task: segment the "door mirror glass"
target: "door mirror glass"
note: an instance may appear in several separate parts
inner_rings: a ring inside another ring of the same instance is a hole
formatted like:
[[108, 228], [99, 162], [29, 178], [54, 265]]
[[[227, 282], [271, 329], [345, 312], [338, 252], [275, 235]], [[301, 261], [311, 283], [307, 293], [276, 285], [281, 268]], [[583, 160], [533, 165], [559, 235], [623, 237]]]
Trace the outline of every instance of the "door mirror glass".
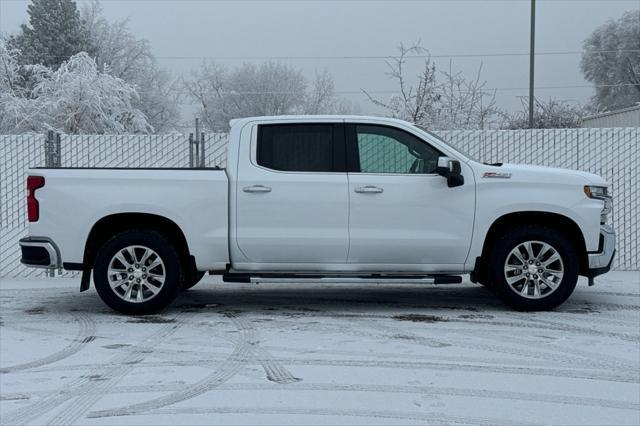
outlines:
[[461, 165], [459, 161], [448, 157], [444, 157], [442, 156], [438, 158], [436, 172], [447, 179], [447, 183], [449, 187], [455, 187], [460, 186], [464, 184], [464, 178], [461, 173]]

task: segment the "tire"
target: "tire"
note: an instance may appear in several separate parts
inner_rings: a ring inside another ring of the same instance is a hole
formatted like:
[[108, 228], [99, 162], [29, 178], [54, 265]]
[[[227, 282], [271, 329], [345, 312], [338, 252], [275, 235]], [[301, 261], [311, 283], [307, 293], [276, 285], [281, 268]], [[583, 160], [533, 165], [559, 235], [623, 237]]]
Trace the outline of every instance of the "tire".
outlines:
[[479, 281], [476, 283], [490, 290], [493, 288], [490, 282], [486, 281]]
[[550, 310], [562, 304], [574, 291], [579, 273], [576, 249], [568, 237], [558, 230], [538, 225], [531, 225], [513, 229], [505, 233], [497, 240], [489, 257], [488, 273], [491, 287], [507, 306], [520, 311]]
[[194, 269], [191, 273], [189, 279], [190, 280], [185, 281], [184, 288], [183, 286], [183, 291], [189, 290], [190, 289], [196, 285], [201, 281], [205, 274], [205, 272], [199, 271]]
[[[104, 303], [118, 312], [129, 315], [143, 315], [157, 312], [168, 306], [177, 296], [184, 283], [184, 273], [179, 254], [170, 241], [156, 231], [142, 229], [135, 229], [122, 232], [109, 239], [97, 252], [93, 275], [96, 290]], [[132, 258], [132, 250], [136, 258]], [[114, 275], [113, 270], [119, 271]]]

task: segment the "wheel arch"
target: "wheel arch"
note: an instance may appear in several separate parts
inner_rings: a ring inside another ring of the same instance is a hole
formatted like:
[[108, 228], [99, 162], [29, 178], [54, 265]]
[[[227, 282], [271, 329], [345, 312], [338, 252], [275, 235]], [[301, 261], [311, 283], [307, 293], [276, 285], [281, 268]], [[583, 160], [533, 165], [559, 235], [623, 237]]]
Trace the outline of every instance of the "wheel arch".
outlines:
[[584, 275], [588, 269], [588, 259], [586, 245], [583, 233], [575, 221], [564, 215], [556, 213], [537, 211], [522, 211], [505, 214], [496, 219], [489, 228], [485, 236], [481, 254], [476, 260], [473, 272], [471, 274], [471, 280], [474, 282], [486, 282], [487, 276], [487, 261], [489, 254], [491, 248], [500, 236], [504, 234], [507, 230], [515, 228], [524, 224], [533, 224], [542, 225], [559, 231], [569, 238], [576, 249], [579, 262], [579, 274]]
[[92, 227], [86, 239], [83, 260], [84, 269], [92, 269], [95, 263], [95, 257], [100, 247], [111, 237], [120, 232], [131, 229], [143, 229], [156, 231], [173, 243], [186, 265], [193, 261], [185, 235], [179, 226], [172, 220], [160, 215], [145, 213], [129, 212], [131, 213], [119, 213], [106, 216], [97, 221]]

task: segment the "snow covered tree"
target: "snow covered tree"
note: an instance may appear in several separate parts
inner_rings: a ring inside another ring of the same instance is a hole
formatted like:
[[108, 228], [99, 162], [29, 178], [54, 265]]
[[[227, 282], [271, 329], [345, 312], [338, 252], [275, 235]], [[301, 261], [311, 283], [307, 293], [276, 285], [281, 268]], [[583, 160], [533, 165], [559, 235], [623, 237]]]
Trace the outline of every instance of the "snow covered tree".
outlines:
[[20, 68], [18, 61], [19, 51], [15, 49], [10, 49], [2, 38], [0, 38], [0, 133], [11, 133], [21, 120], [27, 106], [28, 100], [22, 97]]
[[93, 134], [114, 133], [147, 133], [153, 130], [147, 121], [145, 115], [132, 105], [138, 96], [135, 88], [121, 79], [99, 71], [94, 60], [85, 53], [80, 53], [61, 65], [50, 77], [37, 84], [33, 94], [47, 107], [48, 126], [70, 134], [87, 133]]
[[19, 89], [20, 75], [20, 68], [18, 61], [19, 51], [16, 49], [10, 49], [2, 38], [0, 38], [0, 95], [14, 94]]
[[182, 88], [170, 73], [158, 65], [150, 44], [147, 40], [138, 38], [130, 31], [127, 19], [111, 23], [104, 18], [99, 2], [95, 1], [86, 5], [82, 10], [81, 16], [86, 26], [90, 42], [93, 47], [93, 55], [99, 68], [108, 70], [110, 74], [122, 79], [136, 87], [139, 95], [138, 99], [134, 101], [134, 106], [144, 112], [156, 132], [163, 132], [172, 130], [179, 126]]
[[585, 79], [596, 85], [593, 101], [597, 109], [610, 110], [631, 106], [640, 101], [640, 10], [626, 12], [619, 20], [612, 20], [597, 28], [584, 42], [583, 46], [585, 51], [582, 56], [581, 67]]
[[303, 109], [303, 113], [312, 115], [321, 114], [352, 114], [355, 109], [351, 103], [344, 99], [340, 98], [335, 95], [334, 82], [333, 76], [325, 69], [321, 72], [316, 72], [307, 96]]
[[[448, 72], [438, 73], [427, 52], [418, 42], [408, 48], [400, 43], [399, 55], [386, 61], [389, 70], [387, 74], [398, 85], [398, 92], [385, 101], [374, 98], [363, 90], [371, 102], [387, 111], [390, 116], [408, 121], [429, 129], [476, 129], [486, 127], [493, 119], [497, 113], [495, 105], [495, 94], [485, 90], [486, 81], [481, 81], [481, 65], [474, 80], [467, 80], [459, 73], [452, 72], [451, 62]], [[412, 83], [406, 74], [406, 63], [410, 56], [426, 56], [420, 73]]]
[[259, 65], [245, 64], [231, 71], [217, 64], [205, 64], [199, 71], [195, 72], [192, 79], [185, 84], [190, 97], [199, 105], [199, 113], [205, 125], [211, 130], [224, 131], [228, 129], [228, 121], [234, 118], [263, 115], [282, 115], [303, 111], [307, 98], [306, 89], [307, 83], [301, 72], [287, 65], [271, 62], [267, 62]]
[[437, 112], [435, 118], [434, 129], [483, 129], [492, 124], [498, 112], [495, 99], [495, 91], [485, 90], [486, 81], [481, 81], [482, 63], [479, 67], [475, 79], [471, 80], [466, 79], [459, 73], [453, 73], [451, 61], [448, 72], [441, 72], [442, 83], [438, 87], [439, 99]]
[[398, 94], [393, 95], [386, 101], [375, 99], [363, 90], [371, 102], [387, 111], [391, 117], [404, 120], [427, 127], [431, 127], [434, 121], [437, 105], [440, 99], [440, 95], [437, 89], [435, 67], [429, 57], [425, 59], [421, 74], [417, 76], [417, 81], [415, 85], [408, 82], [405, 73], [406, 62], [409, 56], [423, 54], [427, 51], [417, 43], [407, 48], [401, 43], [398, 48], [399, 55], [386, 61], [388, 69], [387, 75], [398, 84]]
[[[0, 133], [41, 132], [47, 130], [54, 130], [70, 134], [146, 133], [153, 130], [142, 111], [132, 106], [137, 97], [136, 89], [121, 79], [99, 71], [95, 61], [85, 53], [80, 53], [63, 62], [55, 72], [41, 66], [33, 72], [35, 83], [32, 91], [26, 93], [19, 90], [5, 90], [9, 85], [13, 72], [2, 71], [2, 89], [0, 96]], [[0, 45], [0, 64], [10, 64], [3, 69], [15, 70], [17, 62], [14, 53]]]
[[[535, 99], [534, 106], [534, 124], [533, 128], [547, 129], [556, 128], [575, 128], [580, 127], [581, 118], [584, 114], [584, 108], [579, 106], [569, 104], [569, 103], [550, 98], [548, 101], [544, 102]], [[528, 98], [522, 98], [523, 111], [511, 115], [505, 114], [503, 124], [500, 126], [505, 129], [525, 129], [529, 128]]]
[[88, 38], [86, 28], [77, 9], [75, 1], [69, 0], [34, 0], [28, 5], [29, 25], [21, 25], [19, 34], [9, 37], [8, 45], [12, 49], [18, 49], [20, 53], [19, 60], [21, 64], [40, 64], [55, 69], [72, 56], [80, 52], [92, 52], [92, 47]]

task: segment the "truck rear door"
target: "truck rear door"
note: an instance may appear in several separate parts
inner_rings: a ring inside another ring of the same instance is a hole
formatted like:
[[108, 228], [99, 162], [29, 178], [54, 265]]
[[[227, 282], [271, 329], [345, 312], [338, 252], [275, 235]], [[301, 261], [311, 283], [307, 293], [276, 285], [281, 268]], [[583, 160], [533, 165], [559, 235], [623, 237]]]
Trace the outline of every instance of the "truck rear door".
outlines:
[[344, 127], [342, 123], [321, 122], [305, 123], [285, 123], [281, 121], [270, 124], [255, 124], [251, 129], [250, 150], [240, 149], [236, 190], [236, 242], [243, 259], [234, 258], [234, 263], [249, 263], [241, 267], [269, 269], [265, 264], [273, 264], [275, 270], [317, 270], [317, 264], [346, 264], [349, 240], [348, 233], [349, 198], [345, 154]]

